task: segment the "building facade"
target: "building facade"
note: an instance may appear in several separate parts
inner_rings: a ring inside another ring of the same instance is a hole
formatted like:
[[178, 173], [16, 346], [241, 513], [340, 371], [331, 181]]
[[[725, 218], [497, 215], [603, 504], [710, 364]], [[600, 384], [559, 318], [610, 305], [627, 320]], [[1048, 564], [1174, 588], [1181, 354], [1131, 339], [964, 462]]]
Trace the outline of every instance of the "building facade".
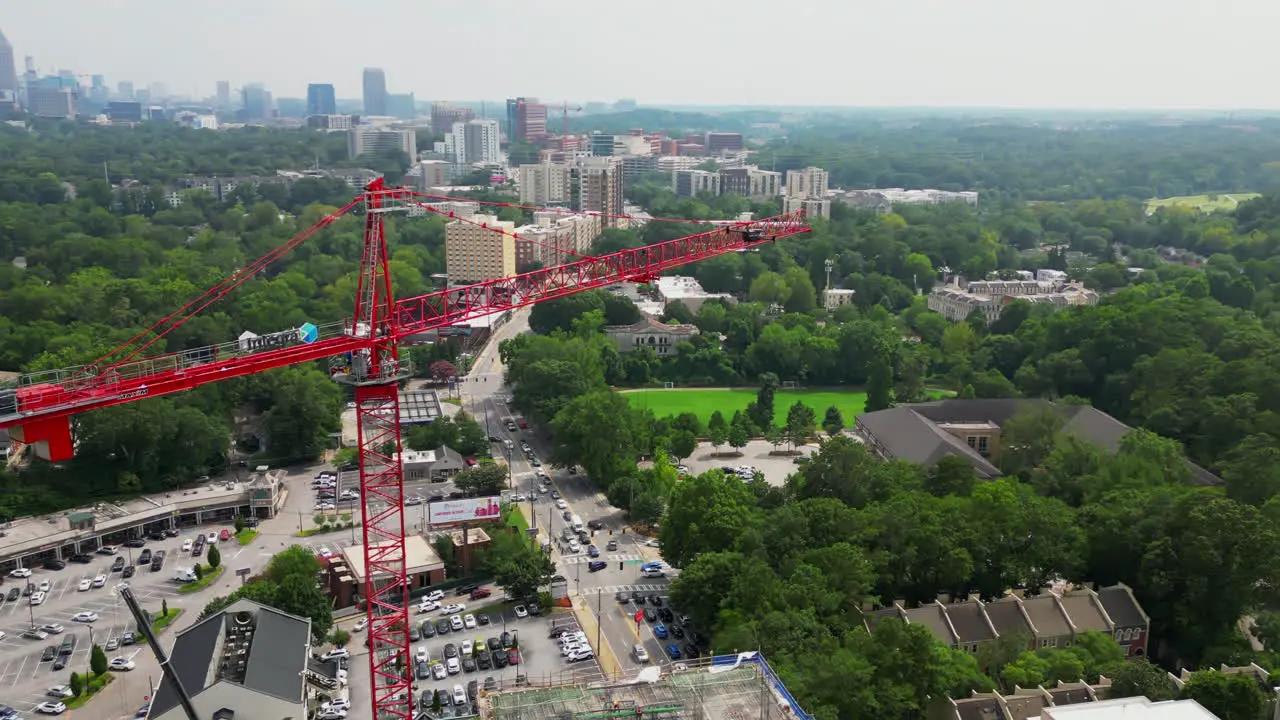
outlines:
[[544, 138], [547, 134], [547, 123], [548, 109], [546, 105], [539, 103], [536, 98], [520, 98], [508, 99], [506, 104], [509, 140], [514, 141], [528, 142]]
[[348, 147], [349, 157], [353, 159], [365, 154], [391, 150], [405, 153], [411, 161], [417, 157], [416, 133], [409, 129], [400, 130], [367, 126], [351, 127], [348, 133]]
[[755, 200], [768, 200], [780, 196], [782, 192], [782, 178], [781, 173], [761, 170], [755, 166], [721, 169], [721, 193], [727, 195], [736, 195]]
[[362, 85], [363, 111], [365, 116], [385, 116], [387, 112], [387, 90], [385, 72], [380, 68], [365, 68], [363, 72]]
[[600, 214], [603, 227], [625, 227], [626, 223], [621, 218], [624, 202], [623, 176], [619, 162], [611, 158], [588, 157], [580, 159], [571, 174], [571, 194], [574, 210]]
[[445, 138], [445, 152], [458, 164], [497, 163], [501, 161], [500, 146], [500, 129], [497, 121], [480, 119], [454, 123], [450, 133]]
[[679, 197], [695, 197], [702, 193], [708, 193], [718, 197], [721, 193], [721, 176], [720, 172], [692, 169], [687, 170], [678, 170], [673, 172], [673, 191]]
[[465, 284], [509, 277], [516, 274], [516, 254], [515, 225], [491, 215], [475, 215], [468, 221], [456, 220], [446, 225], [446, 270], [451, 284]]
[[1101, 297], [1097, 292], [1085, 288], [1081, 283], [1049, 280], [1010, 280], [976, 281], [965, 284], [958, 278], [950, 283], [931, 290], [927, 300], [928, 307], [952, 322], [963, 322], [975, 311], [981, 312], [988, 324], [996, 320], [1008, 305], [1017, 300], [1040, 304], [1047, 304], [1059, 309], [1075, 306], [1085, 306], [1096, 305]]
[[802, 198], [796, 198], [788, 195], [783, 198], [783, 206], [784, 212], [789, 213], [803, 211], [806, 217], [812, 218], [817, 217], [830, 218], [831, 201], [826, 199]]
[[516, 246], [517, 269], [521, 271], [530, 267], [535, 263], [547, 267], [569, 262], [589, 253], [594, 242], [599, 236], [603, 227], [601, 218], [597, 216], [571, 215], [545, 211], [534, 212], [534, 223], [517, 228], [518, 239]]
[[696, 326], [679, 324], [664, 324], [650, 317], [645, 317], [635, 324], [623, 326], [609, 326], [604, 328], [604, 332], [617, 343], [619, 353], [626, 353], [646, 348], [650, 349], [659, 357], [669, 357], [678, 354], [678, 344], [699, 334], [699, 330]]
[[533, 165], [522, 165], [517, 168], [517, 179], [521, 204], [544, 206], [563, 204], [570, 201], [571, 170], [567, 165], [548, 163]]
[[19, 87], [16, 62], [13, 47], [4, 35], [0, 32], [0, 102], [13, 103], [18, 100]]
[[727, 151], [738, 151], [744, 149], [744, 141], [741, 133], [714, 132], [706, 132], [702, 142], [708, 155], [715, 155]]
[[825, 197], [829, 189], [829, 173], [821, 168], [812, 166], [803, 169], [786, 171], [786, 194], [788, 198], [807, 199], [820, 199]]
[[438, 102], [432, 105], [431, 112], [431, 124], [433, 132], [443, 134], [450, 134], [455, 124], [460, 122], [464, 123], [473, 120], [475, 116], [474, 111], [470, 108], [454, 106], [448, 103]]
[[308, 84], [307, 93], [307, 107], [306, 112], [307, 116], [320, 115], [336, 115], [336, 96], [333, 84]]

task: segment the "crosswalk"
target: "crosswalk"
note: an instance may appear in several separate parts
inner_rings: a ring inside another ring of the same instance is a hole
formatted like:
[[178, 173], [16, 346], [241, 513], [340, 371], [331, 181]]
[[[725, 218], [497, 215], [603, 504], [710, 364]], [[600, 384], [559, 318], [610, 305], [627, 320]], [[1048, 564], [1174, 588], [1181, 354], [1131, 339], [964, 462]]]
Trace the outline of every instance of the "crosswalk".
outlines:
[[616, 585], [602, 586], [582, 591], [586, 594], [593, 595], [596, 591], [611, 595], [621, 592], [651, 594], [655, 593], [660, 594], [665, 594], [669, 591], [669, 586], [664, 584], [639, 584], [635, 585]]
[[615, 553], [603, 555], [597, 558], [593, 558], [586, 554], [562, 556], [561, 562], [567, 565], [582, 564], [601, 560], [612, 563], [639, 560], [643, 557], [637, 554]]

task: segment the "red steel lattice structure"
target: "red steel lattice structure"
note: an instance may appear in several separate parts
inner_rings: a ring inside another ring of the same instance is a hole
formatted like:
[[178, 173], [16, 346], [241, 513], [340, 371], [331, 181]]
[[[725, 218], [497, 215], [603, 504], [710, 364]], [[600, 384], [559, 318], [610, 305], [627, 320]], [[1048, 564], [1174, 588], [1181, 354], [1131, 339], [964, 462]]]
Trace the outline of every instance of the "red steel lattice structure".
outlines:
[[[33, 445], [38, 456], [56, 463], [74, 456], [70, 419], [78, 413], [188, 390], [211, 382], [328, 358], [333, 379], [354, 386], [357, 406], [362, 525], [374, 719], [413, 717], [410, 681], [403, 670], [409, 668], [408, 613], [398, 382], [408, 377], [411, 369], [399, 359], [399, 342], [410, 336], [623, 281], [650, 282], [666, 270], [809, 231], [802, 212], [755, 221], [716, 223], [712, 231], [514, 276], [443, 290], [396, 302], [393, 297], [384, 224], [386, 213], [421, 205], [433, 198], [401, 187], [389, 188], [377, 179], [358, 198], [158, 323], [106, 357], [125, 352], [123, 360], [23, 376], [0, 391], [0, 424], [17, 441]], [[355, 311], [350, 321], [276, 333], [266, 342], [237, 342], [138, 359], [139, 354], [194, 314], [222, 298], [274, 260], [353, 209], [363, 206], [365, 227]]]

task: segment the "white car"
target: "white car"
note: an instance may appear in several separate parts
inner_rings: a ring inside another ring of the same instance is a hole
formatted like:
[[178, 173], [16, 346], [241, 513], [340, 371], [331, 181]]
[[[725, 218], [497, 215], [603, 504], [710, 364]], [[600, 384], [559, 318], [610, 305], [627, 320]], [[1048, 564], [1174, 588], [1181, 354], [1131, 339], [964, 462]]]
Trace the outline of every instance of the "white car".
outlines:
[[449, 622], [452, 630], [456, 632], [464, 629], [464, 621], [460, 615], [455, 614], [450, 617]]
[[349, 500], [354, 500], [359, 499], [359, 495], [356, 491], [348, 489], [343, 491], [340, 496], [342, 499]]
[[51, 584], [49, 580], [44, 580], [39, 583], [37, 589], [38, 591], [48, 593], [51, 589]]
[[436, 589], [423, 596], [423, 600], [438, 602], [443, 600], [445, 596], [444, 591]]
[[95, 612], [89, 611], [83, 611], [72, 617], [71, 620], [75, 622], [86, 623], [91, 623], [95, 622], [99, 619], [99, 615]]
[[116, 657], [111, 660], [109, 664], [109, 669], [113, 671], [132, 671], [136, 666], [135, 662], [124, 657]]
[[59, 685], [48, 688], [46, 692], [46, 696], [60, 699], [74, 696], [69, 686], [65, 685]]
[[447, 674], [451, 675], [458, 674], [461, 669], [460, 661], [457, 657], [447, 658], [446, 665]]
[[430, 662], [430, 656], [428, 648], [425, 645], [417, 647], [415, 657], [415, 662], [422, 663]]
[[517, 618], [528, 618], [528, 611], [524, 605], [517, 605], [514, 609], [515, 614]]
[[424, 599], [417, 607], [417, 613], [420, 614], [427, 613], [439, 609], [440, 607], [439, 603]]
[[590, 647], [585, 648], [577, 651], [566, 656], [566, 661], [572, 663], [578, 662], [590, 659], [594, 657], [594, 654]]
[[182, 544], [180, 549], [184, 552], [190, 552], [193, 547], [193, 540], [187, 538]]
[[469, 656], [473, 655], [474, 646], [472, 640], [468, 639], [463, 641], [461, 645], [460, 654], [464, 656]]
[[467, 614], [463, 617], [464, 627], [467, 629], [475, 629], [477, 626], [477, 622], [475, 616], [471, 614]]
[[206, 540], [209, 545], [216, 545], [218, 541], [218, 534], [215, 532], [211, 532], [206, 536]]
[[345, 720], [347, 717], [347, 711], [335, 709], [325, 710], [321, 709], [315, 716], [315, 720]]
[[29, 604], [33, 606], [42, 604], [45, 600], [47, 594], [44, 592], [37, 591], [30, 596]]
[[576, 554], [581, 552], [582, 548], [578, 540], [575, 539], [570, 541], [568, 548], [570, 553]]
[[92, 579], [92, 586], [95, 588], [101, 588], [105, 586], [107, 579], [105, 575], [99, 575]]
[[567, 509], [567, 504], [564, 499], [560, 499], [556, 501], [556, 507], [562, 510]]
[[9, 572], [9, 576], [15, 578], [27, 578], [31, 576], [31, 570], [23, 567], [19, 567]]
[[584, 649], [590, 650], [589, 645], [575, 642], [564, 645], [561, 649], [562, 656], [567, 656], [580, 652]]
[[67, 709], [65, 704], [59, 701], [46, 701], [35, 706], [34, 711], [41, 714], [58, 715], [64, 713]]
[[436, 680], [440, 680], [445, 679], [447, 675], [447, 671], [443, 663], [436, 662], [431, 665], [432, 677]]
[[339, 658], [349, 658], [351, 653], [344, 647], [335, 647], [325, 653], [321, 658], [322, 661], [326, 661]]
[[317, 551], [317, 555], [322, 558], [326, 558], [331, 557], [333, 553], [328, 547], [322, 547]]
[[355, 622], [352, 628], [352, 632], [360, 632], [364, 630], [367, 626], [368, 622], [367, 617], [362, 617]]
[[79, 581], [78, 586], [78, 591], [87, 591], [91, 589], [92, 584], [90, 579], [84, 578]]
[[461, 684], [455, 684], [453, 691], [453, 704], [456, 706], [460, 706], [466, 704], [467, 700], [467, 695], [465, 690]]
[[351, 707], [351, 703], [349, 699], [345, 698], [338, 698], [321, 704], [321, 712], [335, 711], [348, 712]]
[[329, 502], [319, 502], [314, 505], [314, 510], [319, 511], [332, 510], [336, 509], [336, 504]]
[[440, 615], [450, 615], [462, 613], [465, 609], [465, 605], [460, 603], [455, 603], [447, 605], [440, 608]]

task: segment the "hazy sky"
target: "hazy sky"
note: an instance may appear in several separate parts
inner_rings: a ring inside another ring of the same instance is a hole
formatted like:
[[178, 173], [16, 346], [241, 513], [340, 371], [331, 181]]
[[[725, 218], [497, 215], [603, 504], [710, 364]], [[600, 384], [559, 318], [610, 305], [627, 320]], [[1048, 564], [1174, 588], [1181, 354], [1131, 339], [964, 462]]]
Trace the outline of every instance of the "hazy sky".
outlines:
[[109, 81], [162, 82], [173, 91], [211, 96], [216, 81], [263, 82], [278, 97], [302, 97], [308, 82], [332, 82], [340, 97], [358, 98], [363, 66], [383, 67], [392, 93], [414, 91], [418, 99], [495, 99], [524, 94], [550, 101], [612, 100], [629, 96], [644, 104], [744, 104], [889, 106], [980, 106], [1082, 108], [1279, 108], [1274, 32], [1280, 25], [1280, 0], [651, 0], [633, 3], [616, 0], [376, 0], [37, 0], [0, 3], [0, 29], [14, 46], [19, 67], [25, 54], [35, 57], [40, 72], [66, 68], [82, 74], [104, 73]]

